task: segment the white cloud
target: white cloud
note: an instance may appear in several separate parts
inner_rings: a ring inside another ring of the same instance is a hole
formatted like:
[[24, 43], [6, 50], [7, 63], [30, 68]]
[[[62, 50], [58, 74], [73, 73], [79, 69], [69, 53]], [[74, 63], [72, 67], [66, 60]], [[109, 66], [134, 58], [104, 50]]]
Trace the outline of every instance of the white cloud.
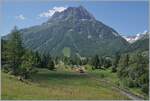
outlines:
[[61, 12], [65, 10], [67, 8], [65, 7], [53, 7], [53, 8], [48, 10], [47, 12], [41, 12], [43, 13], [39, 14], [39, 17], [50, 17], [56, 12]]
[[21, 14], [17, 16], [14, 18], [21, 20], [25, 20], [27, 18], [25, 17]]

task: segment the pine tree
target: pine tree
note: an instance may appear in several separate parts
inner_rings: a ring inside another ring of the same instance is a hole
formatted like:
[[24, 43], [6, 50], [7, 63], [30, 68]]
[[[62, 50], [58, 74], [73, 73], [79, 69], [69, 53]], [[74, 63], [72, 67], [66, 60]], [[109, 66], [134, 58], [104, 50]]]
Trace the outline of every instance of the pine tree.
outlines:
[[59, 64], [60, 58], [61, 57], [56, 56], [55, 59], [55, 63], [58, 64]]
[[124, 77], [128, 76], [128, 72], [129, 68], [128, 70], [129, 66], [129, 55], [127, 54], [123, 55], [122, 54], [122, 58], [121, 56], [118, 66], [118, 70], [117, 73], [120, 78], [124, 78]]
[[19, 69], [22, 61], [21, 59], [22, 55], [23, 57], [24, 49], [22, 45], [21, 33], [17, 30], [17, 28], [16, 26], [12, 32], [10, 39], [8, 40], [7, 49], [7, 56], [8, 68], [10, 68], [12, 72], [12, 74], [16, 75], [19, 74]]
[[22, 62], [20, 71], [20, 75], [25, 79], [29, 78], [31, 75], [31, 74], [36, 72], [36, 68], [35, 70], [36, 66], [37, 59], [34, 57], [34, 53], [31, 51], [26, 51], [22, 58], [23, 61]]
[[48, 56], [45, 54], [43, 54], [41, 58], [41, 68], [47, 68], [48, 60]]
[[120, 54], [117, 52], [115, 55], [115, 57], [112, 68], [112, 72], [117, 72], [117, 69], [120, 58]]
[[1, 62], [2, 70], [5, 72], [9, 72], [10, 70], [8, 63], [7, 54], [8, 54], [7, 47], [7, 40], [5, 40], [1, 39]]
[[92, 60], [92, 65], [95, 66], [91, 69], [99, 69], [100, 67], [100, 60], [98, 55], [95, 55], [93, 59]]
[[101, 57], [99, 59], [99, 67], [100, 69], [103, 65], [104, 67], [104, 59], [105, 58]]
[[103, 66], [106, 68], [108, 68], [112, 66], [112, 62], [110, 58], [106, 57], [104, 58], [104, 62]]
[[41, 66], [41, 58], [38, 52], [37, 51], [34, 53], [34, 57], [36, 62], [35, 63], [35, 67], [40, 68]]
[[55, 69], [55, 65], [53, 60], [52, 59], [50, 55], [49, 55], [47, 59], [48, 59], [47, 69], [48, 68], [50, 70], [54, 70]]
[[6, 50], [7, 52], [6, 45], [6, 40], [1, 39], [1, 61], [2, 67], [5, 63], [6, 65]]
[[149, 59], [148, 55], [145, 55], [145, 56], [140, 52], [136, 52], [138, 53], [133, 53], [129, 55], [129, 54], [122, 55], [122, 56], [119, 62], [118, 69], [117, 74], [118, 72], [118, 77], [122, 80], [120, 81], [124, 81], [124, 84], [129, 87], [139, 87], [144, 93], [148, 94], [149, 90], [148, 92], [149, 84]]
[[54, 61], [51, 56], [50, 54], [43, 54], [41, 60], [42, 68], [46, 68], [50, 70], [54, 70], [55, 69], [55, 65]]
[[148, 54], [144, 56], [141, 52], [138, 52], [134, 60], [135, 60], [135, 63], [133, 63], [137, 65], [136, 66], [133, 72], [133, 73], [137, 73], [135, 75], [136, 78], [132, 78], [135, 79], [136, 82], [139, 87], [142, 88], [142, 91], [148, 94], [149, 90], [148, 91], [149, 87], [149, 59]]

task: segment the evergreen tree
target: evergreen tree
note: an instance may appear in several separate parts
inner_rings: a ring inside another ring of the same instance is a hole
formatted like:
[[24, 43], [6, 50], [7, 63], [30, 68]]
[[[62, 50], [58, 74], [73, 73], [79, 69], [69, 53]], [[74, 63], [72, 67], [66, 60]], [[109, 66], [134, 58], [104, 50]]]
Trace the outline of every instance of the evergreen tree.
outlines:
[[9, 72], [10, 70], [8, 62], [7, 53], [8, 55], [7, 47], [7, 43], [9, 43], [5, 40], [1, 39], [1, 62], [2, 70], [5, 72]]
[[35, 70], [36, 66], [37, 59], [34, 57], [34, 53], [31, 51], [26, 51], [22, 58], [22, 62], [20, 72], [19, 72], [21, 76], [25, 79], [29, 78], [31, 75], [31, 74], [36, 72], [36, 68]]
[[70, 60], [72, 61], [70, 61], [72, 65], [81, 65], [82, 64], [81, 61], [80, 57], [78, 55], [74, 55], [73, 58], [72, 56]]
[[88, 58], [85, 58], [81, 60], [81, 64], [84, 65], [86, 65], [88, 62]]
[[6, 40], [1, 39], [1, 60], [2, 68], [4, 64], [5, 65], [7, 61], [6, 60], [6, 54], [7, 50], [6, 46], [7, 42]]
[[106, 57], [104, 59], [104, 63], [103, 64], [104, 68], [108, 68], [112, 66], [112, 62], [110, 58]]
[[135, 81], [134, 85], [138, 86], [143, 89], [142, 90], [142, 91], [148, 94], [149, 82], [149, 77], [148, 79], [149, 75], [149, 59], [148, 55], [145, 55], [145, 56], [140, 52], [139, 52], [135, 55], [137, 56], [134, 56], [130, 62], [130, 67], [133, 67], [131, 68], [130, 69], [129, 76], [133, 82], [134, 81]]
[[45, 54], [43, 54], [41, 60], [41, 68], [47, 68], [48, 60], [48, 56]]
[[123, 55], [120, 60], [119, 62], [118, 69], [117, 74], [118, 72], [118, 76], [123, 82], [123, 83], [129, 87], [137, 87], [141, 88], [141, 90], [147, 94], [148, 94], [149, 90], [148, 92], [149, 86], [149, 59], [148, 55], [145, 55], [145, 56], [140, 52], [132, 54], [130, 56], [130, 59], [128, 54]]
[[54, 61], [50, 55], [48, 54], [43, 54], [41, 61], [42, 67], [42, 68], [46, 68], [50, 70], [54, 70], [55, 69], [55, 65]]
[[98, 54], [97, 56], [96, 54], [92, 60], [92, 65], [95, 66], [91, 69], [99, 69], [100, 67], [100, 62]]
[[59, 64], [60, 57], [59, 59], [58, 55], [55, 59], [55, 64]]
[[70, 65], [71, 61], [70, 63], [70, 57], [68, 57], [64, 56], [63, 61], [66, 65]]
[[115, 57], [112, 68], [112, 72], [116, 72], [117, 70], [118, 65], [120, 58], [120, 54], [117, 52], [115, 55]]
[[76, 65], [74, 58], [71, 58], [70, 61], [71, 65]]
[[48, 61], [47, 68], [50, 70], [54, 70], [55, 68], [55, 64], [50, 55], [49, 55], [48, 59], [47, 57]]
[[22, 45], [21, 33], [18, 31], [16, 27], [15, 27], [13, 31], [12, 32], [10, 39], [8, 40], [7, 49], [7, 54], [8, 68], [10, 68], [12, 72], [12, 74], [17, 75], [19, 73], [19, 69], [22, 61], [21, 59], [22, 55], [23, 57], [24, 49]]
[[79, 56], [76, 56], [75, 59], [76, 65], [82, 65], [82, 62]]
[[35, 63], [35, 67], [40, 68], [41, 68], [41, 58], [38, 52], [37, 51], [34, 53], [34, 57], [36, 62]]
[[120, 60], [118, 65], [118, 69], [117, 73], [120, 78], [124, 78], [124, 77], [128, 76], [128, 72], [129, 68], [128, 70], [129, 64], [129, 55], [127, 54], [124, 55], [123, 54]]
[[99, 67], [102, 68], [100, 67], [104, 66], [104, 60], [105, 62], [104, 57], [100, 57], [99, 60]]

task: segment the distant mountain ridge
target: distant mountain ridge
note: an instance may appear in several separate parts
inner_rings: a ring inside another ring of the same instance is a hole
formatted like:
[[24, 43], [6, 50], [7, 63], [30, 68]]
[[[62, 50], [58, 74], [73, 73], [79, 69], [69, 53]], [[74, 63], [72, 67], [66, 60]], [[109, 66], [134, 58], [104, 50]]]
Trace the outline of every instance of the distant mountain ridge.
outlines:
[[140, 51], [138, 50], [143, 51], [149, 51], [149, 35], [150, 35], [149, 31], [144, 31], [143, 33], [139, 33], [136, 35], [135, 36], [137, 37], [134, 37], [134, 41], [133, 42], [129, 42], [131, 43], [124, 49], [125, 52], [129, 52]]
[[90, 13], [82, 6], [78, 6], [80, 7], [69, 7], [63, 11], [61, 12], [55, 12], [51, 18], [46, 22], [40, 25], [34, 26], [29, 28], [21, 29], [20, 32], [24, 34], [22, 34], [24, 46], [35, 51], [39, 51], [42, 54], [50, 53], [54, 56], [60, 56], [64, 55], [64, 51], [67, 50], [71, 56], [78, 54], [82, 56], [92, 56], [96, 54], [103, 55], [110, 55], [114, 54], [119, 51], [123, 51], [125, 47], [127, 47], [129, 44], [119, 33], [112, 28], [106, 25], [99, 21]]
[[144, 31], [143, 33], [139, 33], [135, 35], [131, 36], [123, 36], [129, 43], [133, 43], [138, 40], [145, 36], [145, 34], [148, 34], [148, 31]]

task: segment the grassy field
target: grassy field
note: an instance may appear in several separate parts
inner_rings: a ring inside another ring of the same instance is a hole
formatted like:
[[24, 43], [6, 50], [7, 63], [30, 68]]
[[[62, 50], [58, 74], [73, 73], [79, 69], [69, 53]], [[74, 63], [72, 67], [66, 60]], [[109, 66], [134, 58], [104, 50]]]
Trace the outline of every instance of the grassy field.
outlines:
[[74, 72], [62, 71], [51, 71], [43, 69], [40, 69], [38, 73], [32, 76], [32, 79], [28, 80], [28, 83], [21, 82], [17, 80], [18, 79], [14, 77], [4, 73], [2, 73], [2, 99], [34, 99], [32, 100], [43, 99], [47, 100], [50, 99], [76, 99], [94, 99], [92, 100], [101, 99], [108, 99], [106, 100], [115, 99], [129, 99], [127, 96], [123, 95], [116, 89], [110, 85], [105, 83], [100, 80], [104, 78], [107, 79], [109, 79], [110, 78], [106, 76], [112, 76], [113, 79], [111, 80], [115, 81], [117, 80], [114, 74], [107, 73], [109, 72], [107, 71], [98, 71], [90, 72], [86, 74], [82, 74]]

